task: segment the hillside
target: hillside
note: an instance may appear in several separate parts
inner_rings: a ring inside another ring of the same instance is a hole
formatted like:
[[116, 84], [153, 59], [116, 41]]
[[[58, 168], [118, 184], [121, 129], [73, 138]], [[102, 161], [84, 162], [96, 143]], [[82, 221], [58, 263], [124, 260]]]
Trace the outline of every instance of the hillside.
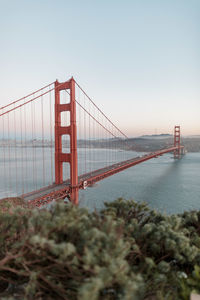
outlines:
[[[100, 140], [87, 141], [83, 140], [79, 140], [78, 143], [78, 147], [82, 147], [99, 148], [124, 149], [124, 146], [126, 150], [140, 151], [143, 152], [154, 151], [158, 149], [165, 148], [170, 146], [173, 145], [173, 136], [167, 135], [161, 135], [157, 136], [146, 136], [135, 138], [131, 138], [127, 140], [114, 139], [110, 139], [109, 141], [104, 139]], [[184, 145], [188, 152], [200, 152], [200, 137], [183, 137], [182, 140], [182, 145]]]

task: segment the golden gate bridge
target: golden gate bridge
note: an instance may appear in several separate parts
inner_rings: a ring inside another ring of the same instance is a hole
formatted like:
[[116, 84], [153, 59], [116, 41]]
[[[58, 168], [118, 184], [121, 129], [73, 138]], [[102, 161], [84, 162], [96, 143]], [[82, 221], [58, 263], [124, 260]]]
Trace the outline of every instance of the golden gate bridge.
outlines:
[[[56, 200], [68, 198], [73, 204], [77, 205], [79, 200], [78, 195], [80, 190], [92, 185], [101, 180], [143, 162], [160, 156], [166, 153], [173, 152], [174, 158], [179, 159], [185, 150], [181, 143], [180, 126], [174, 126], [174, 138], [173, 145], [141, 156], [134, 157], [129, 145], [129, 139], [103, 112], [92, 100], [76, 81], [72, 78], [60, 84], [57, 80], [28, 95], [0, 108], [0, 155], [2, 159], [1, 168], [3, 172], [3, 187], [6, 191], [7, 198], [14, 194], [21, 197], [31, 205], [39, 207]], [[103, 150], [104, 156], [101, 160], [100, 154]]]

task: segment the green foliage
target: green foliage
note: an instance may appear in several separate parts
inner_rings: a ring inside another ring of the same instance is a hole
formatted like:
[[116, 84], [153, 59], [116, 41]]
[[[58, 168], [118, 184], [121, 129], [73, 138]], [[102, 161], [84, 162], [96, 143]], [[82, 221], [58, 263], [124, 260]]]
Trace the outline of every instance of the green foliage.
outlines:
[[[113, 202], [105, 204], [105, 209], [98, 213], [90, 213], [85, 209], [75, 207], [69, 204], [57, 204], [51, 211], [43, 210], [32, 210], [22, 207], [12, 208], [12, 213], [8, 210], [0, 212], [0, 278], [2, 286], [2, 291], [10, 285], [16, 287], [21, 295], [21, 299], [42, 299], [99, 300], [103, 299], [107, 300], [118, 299], [128, 300], [157, 299], [188, 299], [191, 291], [200, 292], [200, 240], [200, 212], [188, 212], [181, 215], [167, 216], [148, 208], [147, 204], [119, 199]], [[2, 294], [2, 299], [11, 299], [12, 294], [7, 291], [7, 298]]]
[[185, 300], [189, 299], [191, 292], [198, 294], [200, 294], [200, 266], [195, 265], [194, 268], [193, 272], [188, 276], [190, 277], [185, 276], [182, 278], [181, 283], [181, 293], [182, 299], [186, 299]]

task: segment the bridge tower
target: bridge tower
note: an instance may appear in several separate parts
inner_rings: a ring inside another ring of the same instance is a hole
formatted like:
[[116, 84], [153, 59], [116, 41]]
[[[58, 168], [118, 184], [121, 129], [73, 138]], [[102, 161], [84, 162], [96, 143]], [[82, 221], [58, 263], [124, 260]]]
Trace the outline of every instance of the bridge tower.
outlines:
[[175, 126], [174, 129], [174, 146], [179, 148], [175, 150], [174, 151], [174, 158], [176, 159], [180, 158], [181, 153], [180, 142], [180, 126]]
[[[55, 85], [55, 184], [63, 184], [63, 163], [67, 161], [70, 165], [70, 200], [73, 204], [78, 205], [78, 190], [79, 192], [78, 183], [78, 170], [77, 147], [77, 137], [76, 114], [75, 86], [75, 82], [72, 76], [71, 80], [61, 83], [56, 80]], [[70, 153], [62, 153], [62, 135], [70, 135]], [[70, 111], [70, 126], [61, 126], [61, 112], [63, 112]], [[70, 98], [70, 102], [62, 104], [60, 102], [60, 91], [69, 89]]]

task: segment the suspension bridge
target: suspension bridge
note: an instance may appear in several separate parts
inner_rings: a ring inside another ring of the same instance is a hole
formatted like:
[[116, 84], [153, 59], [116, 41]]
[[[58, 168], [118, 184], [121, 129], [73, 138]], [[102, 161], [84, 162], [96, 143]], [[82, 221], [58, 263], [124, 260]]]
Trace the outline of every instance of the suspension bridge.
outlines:
[[32, 205], [39, 207], [56, 200], [68, 198], [73, 204], [77, 205], [79, 190], [90, 186], [103, 179], [143, 162], [160, 156], [171, 151], [176, 159], [180, 158], [185, 148], [181, 145], [180, 126], [175, 126], [173, 143], [169, 147], [139, 156], [134, 156], [134, 152], [130, 149], [129, 139], [104, 113], [93, 101], [75, 80], [71, 79], [61, 83], [57, 80], [28, 95], [0, 108], [0, 163], [2, 176], [0, 189], [6, 198], [14, 196], [19, 196]]

